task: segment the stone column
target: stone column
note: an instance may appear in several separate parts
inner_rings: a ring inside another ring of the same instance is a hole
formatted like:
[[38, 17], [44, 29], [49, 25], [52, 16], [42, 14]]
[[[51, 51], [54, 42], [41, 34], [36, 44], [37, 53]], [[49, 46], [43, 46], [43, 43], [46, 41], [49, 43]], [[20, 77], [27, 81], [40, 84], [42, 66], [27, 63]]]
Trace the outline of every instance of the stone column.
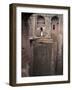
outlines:
[[29, 21], [29, 25], [30, 29], [29, 27], [30, 31], [30, 35], [31, 37], [35, 37], [35, 22], [36, 24], [35, 19], [35, 14], [32, 14]]
[[51, 21], [49, 16], [47, 15], [46, 14], [45, 20], [46, 30], [48, 35], [46, 36], [49, 38], [51, 38], [51, 26], [50, 21]]
[[33, 37], [35, 37], [35, 33], [36, 23], [36, 16], [37, 15], [33, 14], [32, 19], [32, 24], [31, 28], [32, 26]]

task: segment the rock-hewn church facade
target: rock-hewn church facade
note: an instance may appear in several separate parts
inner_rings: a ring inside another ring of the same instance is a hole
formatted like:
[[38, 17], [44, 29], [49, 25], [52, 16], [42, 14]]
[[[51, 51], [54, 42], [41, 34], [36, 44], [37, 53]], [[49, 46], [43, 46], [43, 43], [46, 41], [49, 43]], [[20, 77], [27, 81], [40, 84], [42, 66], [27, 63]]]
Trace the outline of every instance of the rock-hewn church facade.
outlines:
[[59, 75], [63, 74], [63, 15], [46, 14], [42, 14], [36, 13], [37, 14], [27, 13], [22, 13], [22, 74], [23, 78], [25, 76], [42, 76], [55, 75]]

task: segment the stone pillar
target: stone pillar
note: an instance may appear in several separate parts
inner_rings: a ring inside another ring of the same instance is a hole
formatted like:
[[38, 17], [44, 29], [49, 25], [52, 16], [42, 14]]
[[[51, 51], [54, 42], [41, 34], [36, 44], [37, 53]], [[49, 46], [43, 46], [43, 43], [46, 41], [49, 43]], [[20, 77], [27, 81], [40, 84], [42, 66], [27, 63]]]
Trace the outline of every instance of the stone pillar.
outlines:
[[46, 29], [47, 33], [47, 37], [50, 38], [51, 38], [51, 26], [50, 21], [51, 21], [49, 16], [47, 15], [46, 14], [45, 21]]
[[30, 16], [28, 20], [29, 28], [29, 37], [32, 37], [33, 36], [32, 31], [32, 26], [31, 28], [32, 24], [32, 16]]
[[31, 29], [32, 35], [32, 37], [35, 37], [35, 17], [34, 13], [31, 17], [31, 26], [30, 26], [32, 30]]

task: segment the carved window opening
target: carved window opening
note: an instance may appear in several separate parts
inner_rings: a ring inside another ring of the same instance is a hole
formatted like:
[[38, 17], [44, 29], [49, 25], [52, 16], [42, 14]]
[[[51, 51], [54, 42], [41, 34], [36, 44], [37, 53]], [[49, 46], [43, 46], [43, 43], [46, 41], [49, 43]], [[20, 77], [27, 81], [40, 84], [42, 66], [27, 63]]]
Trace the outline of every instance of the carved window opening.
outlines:
[[59, 22], [59, 20], [58, 16], [53, 16], [51, 19], [52, 26], [52, 30], [56, 30], [56, 28]]
[[55, 25], [53, 25], [53, 30], [55, 30]]
[[37, 19], [37, 24], [45, 24], [45, 20], [43, 16], [38, 16]]

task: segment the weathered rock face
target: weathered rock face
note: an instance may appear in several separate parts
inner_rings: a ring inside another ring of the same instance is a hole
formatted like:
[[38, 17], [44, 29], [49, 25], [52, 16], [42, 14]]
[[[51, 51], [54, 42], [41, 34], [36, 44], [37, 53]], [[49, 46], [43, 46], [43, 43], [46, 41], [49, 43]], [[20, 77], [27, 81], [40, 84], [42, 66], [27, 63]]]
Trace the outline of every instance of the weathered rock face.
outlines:
[[56, 16], [52, 14], [31, 14], [23, 13], [22, 16], [22, 70], [21, 74], [22, 72], [22, 77], [29, 76], [43, 76], [47, 75], [45, 76], [52, 75], [59, 75], [63, 74], [63, 23], [62, 19], [63, 21], [63, 17], [62, 15], [58, 15]]
[[[36, 43], [37, 44], [33, 45], [33, 58], [34, 56], [33, 60], [34, 58], [33, 65], [33, 70], [32, 75], [34, 76], [38, 76], [51, 75], [52, 73], [52, 69], [51, 68], [55, 68], [51, 65], [52, 61], [52, 47], [53, 43], [38, 43], [40, 42]], [[53, 75], [54, 73], [56, 71], [53, 71]], [[52, 66], [53, 67], [51, 67], [51, 66]]]

